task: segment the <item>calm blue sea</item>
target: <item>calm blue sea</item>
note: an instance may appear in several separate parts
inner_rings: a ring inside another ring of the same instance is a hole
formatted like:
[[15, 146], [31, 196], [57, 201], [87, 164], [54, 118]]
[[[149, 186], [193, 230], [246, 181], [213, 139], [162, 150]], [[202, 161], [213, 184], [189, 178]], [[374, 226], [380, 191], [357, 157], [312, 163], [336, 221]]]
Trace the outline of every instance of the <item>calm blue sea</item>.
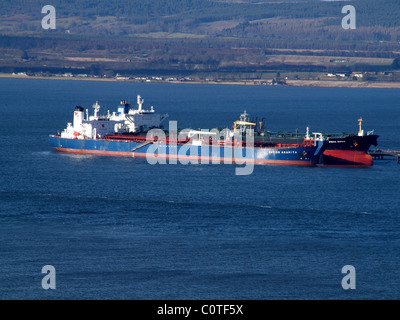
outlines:
[[[385, 299], [400, 299], [400, 165], [393, 160], [378, 160], [371, 168], [307, 168], [287, 166], [256, 166], [252, 175], [237, 176], [233, 165], [150, 165], [143, 159], [69, 155], [52, 152], [47, 136], [61, 131], [72, 118], [75, 104], [90, 108], [97, 100], [104, 110], [114, 108], [122, 98], [135, 103], [137, 94], [141, 94], [147, 107], [153, 105], [156, 111], [169, 114], [169, 120], [178, 120], [178, 127], [209, 128], [231, 126], [245, 108], [250, 115], [266, 118], [267, 127], [272, 131], [304, 131], [307, 125], [314, 131], [337, 132], [358, 132], [358, 118], [362, 115], [364, 129], [380, 135], [379, 144], [383, 149], [400, 149], [400, 90], [385, 89], [307, 88], [286, 87], [186, 85], [15, 79], [0, 79], [0, 299]], [[41, 269], [46, 265], [53, 265], [56, 271], [56, 290], [43, 290]], [[356, 289], [342, 289], [342, 268], [351, 264], [356, 270]]]

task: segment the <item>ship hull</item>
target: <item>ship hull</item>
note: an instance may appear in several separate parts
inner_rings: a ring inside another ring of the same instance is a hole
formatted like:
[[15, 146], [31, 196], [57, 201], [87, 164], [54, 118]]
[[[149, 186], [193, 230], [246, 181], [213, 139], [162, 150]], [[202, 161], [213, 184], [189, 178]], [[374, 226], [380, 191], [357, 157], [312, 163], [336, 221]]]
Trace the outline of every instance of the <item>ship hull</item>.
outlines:
[[[379, 145], [377, 141], [379, 135], [366, 135], [362, 136], [354, 135], [344, 135], [340, 136], [336, 135], [329, 136], [328, 144], [321, 158], [320, 164], [327, 165], [336, 165], [373, 166], [373, 158], [368, 153], [369, 149], [371, 145], [375, 146]], [[302, 135], [282, 135], [284, 134], [278, 136], [268, 135], [264, 137], [256, 137], [255, 142], [271, 143], [300, 143]]]
[[172, 161], [189, 161], [193, 163], [230, 163], [241, 164], [245, 163], [280, 165], [313, 166], [318, 163], [319, 158], [327, 144], [322, 141], [316, 141], [314, 146], [300, 146], [261, 148], [240, 147], [236, 148], [231, 147], [197, 146], [181, 144], [156, 144], [131, 141], [123, 141], [104, 139], [93, 140], [85, 139], [72, 139], [62, 138], [58, 136], [50, 136], [50, 143], [54, 150], [67, 153], [110, 156], [135, 157], [141, 158], [162, 159]]
[[323, 165], [344, 165], [367, 166], [373, 166], [373, 158], [368, 153], [364, 151], [348, 150], [325, 150], [323, 154]]
[[368, 153], [370, 146], [372, 145], [376, 146], [378, 137], [377, 135], [360, 136], [352, 135], [342, 137], [330, 138], [327, 146], [322, 158], [323, 164], [330, 165], [344, 165], [367, 166], [373, 166], [373, 159]]

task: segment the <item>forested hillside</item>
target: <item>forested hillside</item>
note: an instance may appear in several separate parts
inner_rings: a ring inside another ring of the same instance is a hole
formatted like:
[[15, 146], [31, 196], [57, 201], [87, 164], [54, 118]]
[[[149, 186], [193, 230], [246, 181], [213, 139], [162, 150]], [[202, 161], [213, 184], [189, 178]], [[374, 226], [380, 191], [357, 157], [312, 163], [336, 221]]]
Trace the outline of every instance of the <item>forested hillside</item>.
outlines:
[[[262, 19], [277, 18], [295, 20], [318, 20], [318, 26], [339, 26], [342, 18], [341, 9], [344, 5], [351, 3], [357, 10], [357, 27], [376, 27], [391, 28], [400, 26], [400, 0], [383, 0], [325, 1], [310, 0], [296, 1], [266, 1], [259, 0], [255, 1], [203, 0], [61, 0], [54, 0], [50, 2], [57, 9], [57, 17], [62, 20], [61, 30], [67, 29], [79, 31], [99, 31], [95, 23], [97, 19], [107, 17], [115, 17], [119, 20], [120, 30], [104, 23], [102, 31], [106, 31], [108, 27], [110, 32], [123, 34], [127, 27], [141, 26], [148, 24], [147, 29], [160, 29], [160, 31], [168, 31], [173, 28], [177, 31], [188, 31], [201, 34], [205, 32], [201, 24], [228, 21], [236, 21], [240, 23], [233, 28], [229, 25], [221, 26], [218, 30], [245, 29], [246, 23], [261, 25], [268, 22]], [[29, 21], [42, 19], [41, 9], [45, 3], [35, 0], [1, 0], [0, 5], [0, 14], [3, 18], [2, 30], [6, 29], [4, 23], [7, 19], [16, 15], [23, 16], [20, 23], [39, 31], [40, 25], [36, 27], [29, 25]], [[92, 25], [92, 29], [83, 27]], [[285, 29], [285, 25], [281, 25], [281, 29]], [[214, 30], [217, 35], [218, 31]]]
[[[44, 30], [40, 22], [44, 16], [40, 11], [47, 2], [32, 0], [0, 0], [0, 70], [11, 70], [22, 65], [33, 70], [53, 70], [62, 65], [74, 70], [80, 69], [92, 72], [129, 72], [151, 70], [170, 72], [185, 71], [219, 71], [230, 70], [253, 72], [259, 70], [324, 71], [335, 70], [352, 71], [387, 70], [398, 65], [392, 63], [394, 59], [400, 57], [400, 0], [356, 0], [352, 1], [284, 0], [122, 0], [52, 0], [51, 4], [56, 8], [56, 30]], [[356, 8], [356, 30], [346, 30], [342, 28], [342, 7], [349, 4]], [[325, 57], [312, 60], [312, 56]]]

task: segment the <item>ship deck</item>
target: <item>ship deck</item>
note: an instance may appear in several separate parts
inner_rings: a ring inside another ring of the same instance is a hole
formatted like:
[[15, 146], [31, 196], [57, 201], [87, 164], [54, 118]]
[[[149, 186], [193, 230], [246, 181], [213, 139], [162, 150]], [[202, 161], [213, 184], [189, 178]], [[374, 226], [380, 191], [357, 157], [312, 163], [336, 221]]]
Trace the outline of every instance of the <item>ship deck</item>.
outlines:
[[[304, 141], [301, 143], [277, 143], [265, 141], [254, 141], [253, 144], [254, 148], [294, 148], [308, 146], [313, 146], [313, 141]], [[104, 140], [123, 141], [130, 141], [134, 142], [141, 143], [149, 142], [146, 136], [142, 135], [130, 134], [117, 134], [113, 135], [104, 137]], [[204, 145], [212, 146], [214, 144], [221, 146], [231, 145], [234, 146], [240, 145], [240, 142], [219, 140], [215, 143], [212, 138], [208, 139], [204, 139]], [[176, 139], [168, 137], [164, 140], [159, 140], [157, 136], [154, 140], [154, 142], [160, 141], [169, 144], [169, 143], [184, 144], [188, 143], [190, 140], [190, 138], [183, 139]], [[242, 147], [246, 147], [247, 145], [245, 140], [241, 142]]]

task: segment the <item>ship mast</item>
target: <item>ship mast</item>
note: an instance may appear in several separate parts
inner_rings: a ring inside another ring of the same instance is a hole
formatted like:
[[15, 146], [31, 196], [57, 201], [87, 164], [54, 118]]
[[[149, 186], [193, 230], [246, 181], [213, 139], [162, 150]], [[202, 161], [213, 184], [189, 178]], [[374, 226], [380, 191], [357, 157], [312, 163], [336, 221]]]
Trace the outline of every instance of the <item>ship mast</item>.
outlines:
[[249, 129], [250, 136], [252, 133], [252, 126], [256, 126], [257, 125], [256, 123], [248, 122], [248, 115], [245, 109], [244, 112], [244, 113], [240, 115], [240, 120], [235, 121], [233, 125], [233, 132], [237, 132], [238, 128], [241, 133], [245, 133], [246, 131], [246, 127], [247, 125], [250, 126], [250, 131]]
[[358, 120], [359, 124], [359, 129], [358, 136], [362, 136], [364, 135], [364, 131], [362, 129], [362, 122], [363, 120], [361, 116]]
[[142, 110], [142, 107], [144, 102], [144, 98], [143, 100], [140, 95], [137, 95], [137, 100], [138, 110], [141, 114]]

